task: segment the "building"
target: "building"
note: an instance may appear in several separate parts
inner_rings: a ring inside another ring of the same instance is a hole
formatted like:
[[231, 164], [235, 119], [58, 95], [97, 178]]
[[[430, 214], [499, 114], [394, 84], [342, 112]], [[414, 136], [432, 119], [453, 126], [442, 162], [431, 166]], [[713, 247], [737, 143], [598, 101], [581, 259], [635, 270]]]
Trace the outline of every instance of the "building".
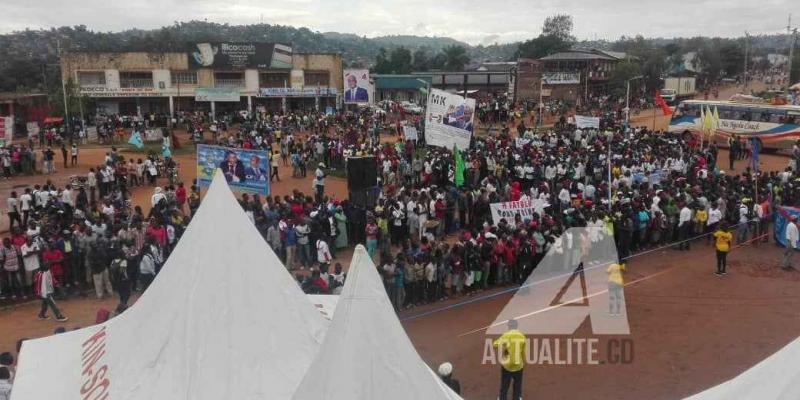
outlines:
[[581, 99], [585, 99], [591, 94], [605, 92], [615, 66], [621, 61], [629, 58], [625, 53], [596, 49], [571, 49], [552, 54], [541, 58], [544, 84], [543, 91], [550, 94], [549, 98], [576, 102]]
[[247, 111], [318, 109], [335, 106], [343, 87], [342, 60], [339, 54], [316, 54], [294, 53], [288, 45], [269, 43], [199, 43], [187, 52], [70, 52], [61, 57], [62, 76], [79, 94], [95, 100], [98, 113], [132, 115], [154, 112], [173, 115], [177, 111]]
[[542, 89], [542, 64], [539, 60], [523, 58], [517, 61], [516, 76], [517, 80], [514, 85], [514, 91], [517, 100], [525, 101], [526, 100], [532, 100], [538, 103], [540, 96], [540, 89], [542, 98], [548, 97], [549, 93]]
[[375, 101], [391, 100], [396, 102], [407, 101], [422, 105], [426, 103], [426, 96], [421, 89], [431, 88], [432, 76], [419, 74], [409, 75], [397, 75], [375, 74], [371, 76], [374, 83], [375, 91]]
[[509, 88], [510, 72], [506, 70], [494, 71], [485, 70], [483, 71], [470, 71], [444, 72], [438, 71], [414, 73], [411, 75], [416, 75], [431, 76], [431, 87], [434, 88], [462, 95], [470, 95], [472, 96], [492, 94], [494, 95], [507, 93]]

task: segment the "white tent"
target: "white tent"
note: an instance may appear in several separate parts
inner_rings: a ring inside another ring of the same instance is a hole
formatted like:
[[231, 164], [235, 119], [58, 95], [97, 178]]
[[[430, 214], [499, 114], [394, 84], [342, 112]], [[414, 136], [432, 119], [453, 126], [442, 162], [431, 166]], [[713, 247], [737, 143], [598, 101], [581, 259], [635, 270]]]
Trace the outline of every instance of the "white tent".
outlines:
[[687, 400], [748, 400], [753, 399], [786, 400], [793, 400], [800, 399], [800, 369], [797, 362], [800, 357], [800, 338], [793, 341], [780, 350], [751, 368], [732, 379], [686, 399]]
[[143, 296], [125, 313], [103, 324], [64, 334], [24, 342], [12, 395], [12, 400], [77, 399], [153, 400], [286, 399], [291, 397], [316, 353], [323, 338], [327, 322], [304, 295], [241, 209], [222, 176], [218, 172], [192, 223], [156, 279]]
[[343, 291], [338, 300], [332, 322], [317, 356], [302, 381], [293, 397], [294, 400], [354, 400], [461, 399], [435, 376], [417, 353], [394, 312], [377, 271], [363, 246], [359, 245], [355, 250]]

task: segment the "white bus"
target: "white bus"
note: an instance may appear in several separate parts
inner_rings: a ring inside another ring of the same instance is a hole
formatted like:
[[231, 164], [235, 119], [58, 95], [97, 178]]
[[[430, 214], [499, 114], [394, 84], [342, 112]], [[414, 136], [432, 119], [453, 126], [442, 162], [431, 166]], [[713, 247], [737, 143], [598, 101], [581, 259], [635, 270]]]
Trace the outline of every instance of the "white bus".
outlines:
[[716, 127], [714, 140], [717, 144], [726, 145], [729, 138], [734, 135], [738, 138], [748, 139], [753, 137], [757, 138], [762, 149], [779, 149], [789, 147], [800, 138], [800, 106], [794, 105], [775, 105], [749, 102], [725, 101], [688, 100], [680, 103], [673, 114], [669, 126], [669, 132], [680, 134], [685, 138], [690, 135], [696, 135], [699, 139], [703, 132], [701, 110], [716, 110], [719, 117]]

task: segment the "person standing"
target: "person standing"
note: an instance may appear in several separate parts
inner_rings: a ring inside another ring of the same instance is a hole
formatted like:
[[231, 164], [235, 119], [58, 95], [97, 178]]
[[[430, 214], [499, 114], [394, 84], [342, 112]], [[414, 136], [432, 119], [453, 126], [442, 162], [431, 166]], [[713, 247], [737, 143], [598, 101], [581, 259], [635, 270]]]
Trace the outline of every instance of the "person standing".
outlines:
[[324, 195], [324, 185], [325, 171], [324, 173], [325, 164], [319, 163], [317, 168], [315, 172], [315, 177], [313, 182], [314, 186], [315, 194], [315, 203], [321, 203]]
[[86, 184], [89, 190], [89, 200], [90, 204], [95, 203], [96, 199], [97, 177], [94, 168], [90, 168], [89, 172], [87, 173]]
[[785, 248], [782, 266], [783, 270], [790, 270], [793, 268], [791, 264], [791, 259], [798, 245], [798, 236], [797, 217], [793, 214], [785, 228]]
[[72, 168], [77, 166], [78, 154], [78, 149], [77, 144], [73, 143], [71, 146], [70, 150], [71, 158], [71, 164]]
[[19, 197], [20, 210], [22, 211], [22, 225], [23, 227], [28, 225], [29, 216], [32, 208], [33, 202], [33, 198], [31, 194], [31, 188], [26, 188], [24, 193]]
[[58, 283], [53, 277], [47, 264], [44, 264], [36, 274], [34, 280], [34, 287], [35, 293], [41, 300], [41, 308], [38, 316], [39, 320], [44, 320], [50, 318], [47, 314], [48, 308], [52, 309], [58, 322], [68, 322], [68, 318], [63, 315], [58, 308], [53, 298], [53, 294]]
[[690, 250], [690, 242], [692, 227], [691, 218], [692, 220], [692, 212], [688, 205], [684, 204], [680, 211], [679, 216], [678, 228], [679, 232], [679, 239], [680, 241], [678, 245], [679, 250]]
[[22, 220], [20, 216], [19, 207], [19, 203], [16, 192], [12, 191], [9, 198], [7, 200], [7, 214], [9, 218], [9, 231], [13, 230], [15, 220], [18, 226], [22, 228]]
[[65, 144], [62, 144], [60, 149], [61, 151], [63, 161], [63, 165], [65, 169], [68, 168], [67, 159], [68, 151]]
[[276, 151], [271, 154], [270, 157], [271, 172], [270, 177], [270, 182], [273, 182], [273, 179], [278, 180], [276, 181], [280, 182], [278, 171], [280, 154]]
[[515, 319], [511, 319], [507, 322], [509, 330], [493, 342], [493, 346], [497, 349], [501, 365], [501, 380], [498, 400], [507, 400], [509, 387], [513, 380], [512, 400], [522, 400], [522, 382], [526, 344], [526, 339], [523, 333], [518, 330], [518, 324]]
[[732, 234], [726, 230], [725, 223], [719, 225], [718, 229], [713, 234], [715, 241], [717, 264], [717, 271], [714, 273], [718, 276], [726, 275], [727, 255], [730, 249], [732, 238]]
[[453, 367], [451, 363], [447, 362], [441, 364], [438, 368], [438, 373], [444, 384], [448, 386], [452, 391], [459, 395], [461, 394], [461, 388], [459, 380], [455, 379], [453, 376]]

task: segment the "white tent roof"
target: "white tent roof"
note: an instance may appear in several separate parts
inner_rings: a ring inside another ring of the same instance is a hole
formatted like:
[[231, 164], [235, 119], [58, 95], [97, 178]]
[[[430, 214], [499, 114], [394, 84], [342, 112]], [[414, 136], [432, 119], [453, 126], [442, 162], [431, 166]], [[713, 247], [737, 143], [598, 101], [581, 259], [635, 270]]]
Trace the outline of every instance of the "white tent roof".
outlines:
[[355, 250], [343, 291], [338, 300], [332, 322], [318, 354], [295, 393], [293, 400], [354, 400], [461, 399], [441, 382], [424, 363], [404, 331], [391, 305], [375, 266], [363, 246], [359, 245]]
[[777, 352], [736, 377], [732, 379], [686, 399], [687, 400], [748, 400], [752, 399], [791, 400], [800, 399], [800, 369], [797, 362], [800, 357], [800, 339], [799, 337]]
[[125, 313], [103, 324], [64, 334], [24, 342], [12, 395], [13, 400], [61, 399], [66, 400], [102, 399], [106, 389], [110, 400], [288, 399], [295, 390], [316, 353], [325, 331], [327, 322], [308, 300], [240, 208], [222, 176], [218, 172], [192, 223], [154, 282], [142, 297]]

